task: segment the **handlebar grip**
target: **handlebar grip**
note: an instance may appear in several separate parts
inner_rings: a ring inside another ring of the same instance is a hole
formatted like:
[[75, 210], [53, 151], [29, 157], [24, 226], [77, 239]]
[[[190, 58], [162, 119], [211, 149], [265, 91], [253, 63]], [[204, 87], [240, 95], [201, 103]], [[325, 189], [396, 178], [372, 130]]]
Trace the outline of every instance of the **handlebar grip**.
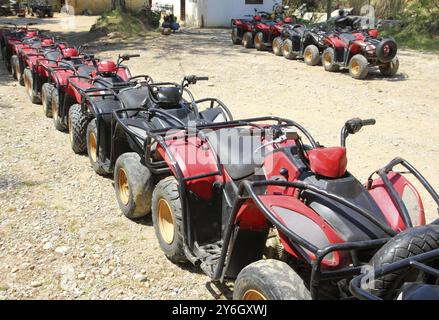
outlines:
[[133, 54], [128, 56], [131, 58], [134, 58], [142, 56], [139, 54]]
[[196, 77], [196, 80], [199, 81], [208, 81], [209, 79], [209, 77]]
[[367, 120], [362, 120], [362, 125], [365, 126], [374, 125], [376, 124], [376, 120], [374, 119], [365, 119]]

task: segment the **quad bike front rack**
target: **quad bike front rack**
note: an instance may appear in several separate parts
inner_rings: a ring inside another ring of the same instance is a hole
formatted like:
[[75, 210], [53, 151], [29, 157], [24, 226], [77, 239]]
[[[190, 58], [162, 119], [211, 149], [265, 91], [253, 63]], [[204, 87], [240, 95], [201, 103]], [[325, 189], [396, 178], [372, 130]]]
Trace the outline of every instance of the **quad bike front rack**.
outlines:
[[382, 300], [382, 299], [373, 294], [366, 288], [364, 288], [363, 283], [367, 284], [367, 281], [374, 280], [370, 277], [377, 278], [392, 273], [399, 270], [409, 268], [416, 269], [439, 279], [439, 269], [426, 265], [430, 262], [439, 260], [439, 249], [435, 249], [427, 252], [401, 260], [395, 262], [374, 270], [370, 273], [364, 273], [353, 278], [350, 283], [349, 288], [354, 297], [361, 300]]

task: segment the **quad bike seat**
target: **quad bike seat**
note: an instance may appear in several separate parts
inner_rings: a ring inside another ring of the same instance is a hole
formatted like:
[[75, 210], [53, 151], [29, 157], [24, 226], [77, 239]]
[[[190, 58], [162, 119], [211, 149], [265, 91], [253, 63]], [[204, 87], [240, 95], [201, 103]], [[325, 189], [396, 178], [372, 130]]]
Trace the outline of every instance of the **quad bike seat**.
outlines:
[[176, 107], [180, 105], [181, 96], [180, 93], [180, 89], [176, 87], [162, 87], [152, 92], [153, 99], [157, 101], [158, 106], [162, 108], [169, 108]]
[[353, 41], [357, 40], [357, 39], [353, 34], [349, 33], [341, 33], [339, 36], [340, 39], [342, 40], [348, 45]]
[[90, 76], [91, 73], [96, 70], [95, 67], [86, 65], [82, 65], [77, 68], [78, 75], [83, 76]]
[[[342, 238], [346, 241], [359, 241], [373, 239], [385, 238], [389, 236], [381, 229], [364, 217], [358, 212], [324, 196], [315, 194], [305, 190], [302, 194], [306, 204], [311, 208], [333, 227]], [[361, 183], [354, 177], [350, 173], [346, 173], [343, 177], [337, 178], [328, 178], [317, 176], [309, 170], [303, 173], [300, 179], [338, 196], [370, 213], [377, 219], [387, 225], [387, 220], [371, 195]]]
[[259, 136], [251, 135], [248, 129], [240, 128], [227, 128], [206, 133], [205, 135], [209, 142], [212, 148], [218, 156], [222, 165], [233, 180], [240, 180], [255, 174], [256, 169], [261, 166], [264, 160], [264, 149], [255, 152], [261, 145], [261, 140]]
[[140, 86], [138, 87], [131, 87], [124, 89], [119, 92], [118, 97], [124, 108], [138, 108], [142, 106], [142, 104], [145, 100], [145, 99], [149, 94], [149, 88], [147, 87]]

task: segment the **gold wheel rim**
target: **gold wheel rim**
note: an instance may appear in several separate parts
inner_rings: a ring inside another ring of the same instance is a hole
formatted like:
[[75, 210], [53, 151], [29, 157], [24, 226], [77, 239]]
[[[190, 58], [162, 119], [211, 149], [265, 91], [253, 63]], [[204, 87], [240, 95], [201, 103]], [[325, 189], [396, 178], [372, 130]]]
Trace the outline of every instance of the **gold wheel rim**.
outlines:
[[97, 158], [97, 140], [95, 135], [92, 131], [89, 136], [88, 150], [89, 150], [90, 157], [92, 158], [93, 162], [96, 162]]
[[311, 62], [312, 60], [312, 52], [310, 50], [306, 50], [305, 55], [305, 59], [307, 62]]
[[175, 233], [174, 228], [174, 222], [171, 209], [169, 203], [165, 199], [161, 198], [158, 204], [158, 217], [159, 227], [160, 233], [164, 241], [168, 244], [172, 244], [174, 237]]
[[279, 45], [277, 41], [275, 41], [273, 45], [273, 51], [279, 51]]
[[360, 71], [360, 64], [355, 60], [353, 60], [351, 64], [351, 69], [353, 74], [355, 75], [359, 75]]
[[287, 55], [288, 55], [290, 50], [289, 51], [289, 46], [290, 45], [286, 44], [284, 46], [284, 54]]
[[123, 204], [127, 205], [129, 201], [129, 196], [130, 192], [129, 188], [128, 179], [126, 173], [124, 169], [120, 168], [118, 172], [118, 191], [119, 197]]
[[262, 293], [255, 289], [251, 289], [246, 291], [243, 297], [243, 300], [267, 300], [267, 299]]
[[327, 67], [328, 66], [332, 64], [332, 58], [330, 54], [329, 53], [325, 53], [324, 57], [323, 61], [324, 59], [324, 63]]
[[52, 99], [52, 111], [53, 119], [56, 120], [57, 120], [58, 116], [56, 104], [56, 99]]
[[255, 40], [255, 45], [259, 45], [260, 41], [258, 37], [256, 35]]
[[15, 69], [17, 80], [20, 80], [21, 77], [19, 65], [15, 65]]

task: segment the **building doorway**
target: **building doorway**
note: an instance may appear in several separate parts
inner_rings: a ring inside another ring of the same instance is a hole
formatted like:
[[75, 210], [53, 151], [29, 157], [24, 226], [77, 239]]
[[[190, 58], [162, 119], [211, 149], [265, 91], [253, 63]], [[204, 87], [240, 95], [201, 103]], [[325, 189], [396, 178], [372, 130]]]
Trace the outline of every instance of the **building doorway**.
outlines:
[[186, 0], [180, 0], [180, 19], [181, 21], [185, 21], [186, 11]]

